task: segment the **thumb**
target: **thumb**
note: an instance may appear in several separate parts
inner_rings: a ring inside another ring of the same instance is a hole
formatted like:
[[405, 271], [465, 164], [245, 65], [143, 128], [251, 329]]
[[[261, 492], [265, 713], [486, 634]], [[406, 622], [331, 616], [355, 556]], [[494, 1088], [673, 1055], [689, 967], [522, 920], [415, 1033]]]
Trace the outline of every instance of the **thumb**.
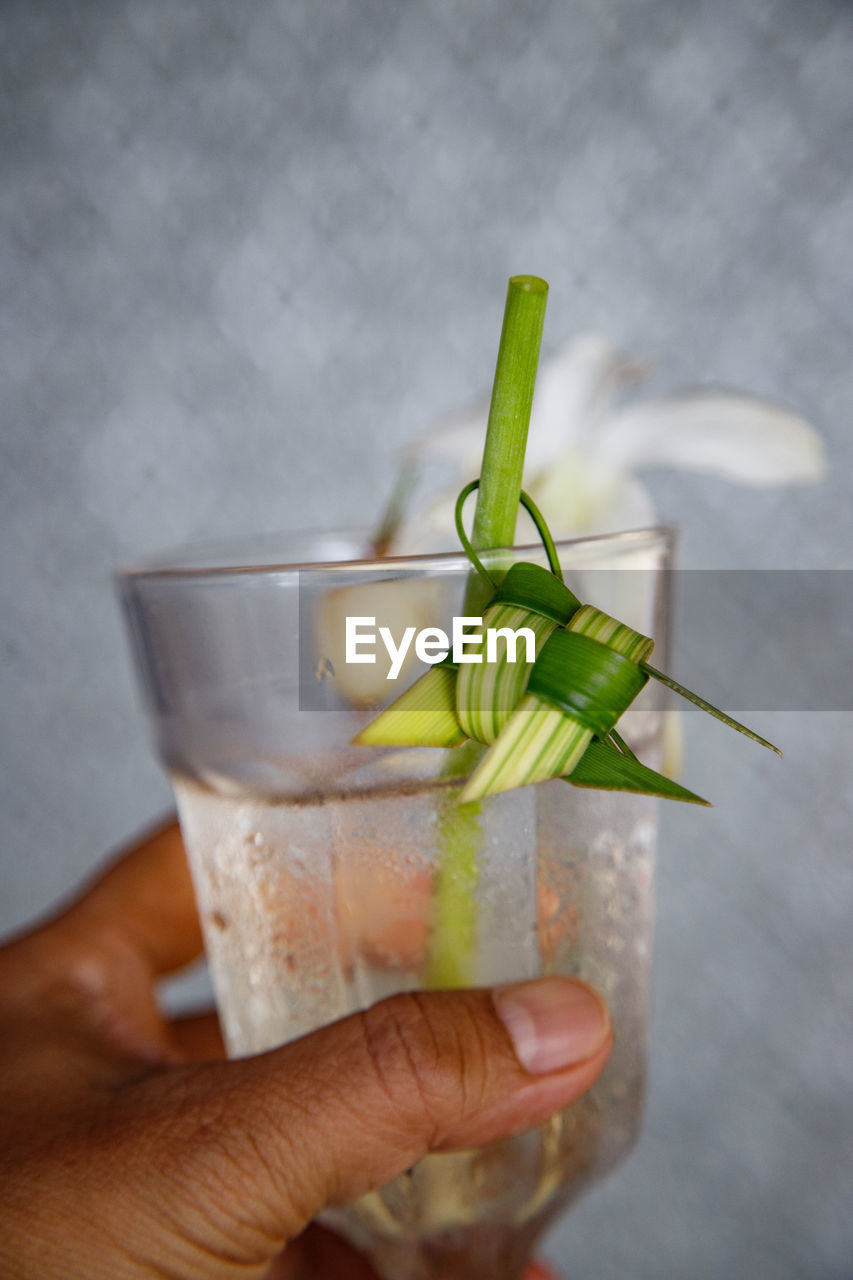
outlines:
[[[163, 1143], [180, 1169], [180, 1179], [168, 1178], [171, 1195], [185, 1200], [197, 1234], [200, 1210], [220, 1238], [227, 1223], [230, 1257], [248, 1264], [265, 1261], [326, 1205], [345, 1202], [387, 1182], [429, 1152], [470, 1148], [532, 1127], [585, 1092], [601, 1072], [612, 1044], [610, 1022], [603, 1000], [585, 983], [553, 976], [497, 989], [400, 994], [271, 1052], [241, 1061], [180, 1067], [169, 1073], [157, 1142], [159, 1173], [165, 1168]], [[174, 1074], [185, 1075], [178, 1090]], [[173, 1114], [177, 1095], [180, 1115]]]

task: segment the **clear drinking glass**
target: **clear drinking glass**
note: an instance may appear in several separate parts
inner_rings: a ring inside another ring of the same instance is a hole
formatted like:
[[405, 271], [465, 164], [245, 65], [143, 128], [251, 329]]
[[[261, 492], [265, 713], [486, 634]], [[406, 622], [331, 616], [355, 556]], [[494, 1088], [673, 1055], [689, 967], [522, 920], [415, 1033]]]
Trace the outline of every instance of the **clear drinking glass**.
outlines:
[[[590, 1093], [537, 1129], [477, 1150], [429, 1156], [391, 1184], [325, 1217], [368, 1254], [386, 1280], [516, 1280], [547, 1222], [624, 1157], [638, 1133], [642, 1103], [657, 803], [648, 797], [577, 789], [558, 779], [457, 808], [466, 755], [434, 748], [369, 748], [349, 745], [355, 732], [424, 669], [410, 662], [393, 683], [382, 666], [342, 667], [343, 616], [372, 616], [396, 630], [408, 625], [449, 627], [461, 607], [470, 566], [463, 555], [370, 560], [367, 539], [332, 532], [183, 555], [123, 571], [118, 580], [138, 673], [158, 752], [172, 779], [197, 896], [209, 964], [228, 1051], [233, 1057], [263, 1051], [397, 992], [427, 985], [436, 872], [462, 840], [473, 865], [474, 937], [465, 957], [471, 984], [484, 986], [550, 973], [576, 974], [601, 989], [611, 1007], [616, 1041], [607, 1069]], [[667, 530], [645, 530], [557, 544], [567, 582], [578, 595], [657, 639], [656, 659], [665, 645], [672, 538]], [[651, 765], [659, 764], [662, 718], [655, 691], [647, 689], [622, 721], [623, 734]], [[540, 548], [517, 548], [512, 557], [545, 564]]]

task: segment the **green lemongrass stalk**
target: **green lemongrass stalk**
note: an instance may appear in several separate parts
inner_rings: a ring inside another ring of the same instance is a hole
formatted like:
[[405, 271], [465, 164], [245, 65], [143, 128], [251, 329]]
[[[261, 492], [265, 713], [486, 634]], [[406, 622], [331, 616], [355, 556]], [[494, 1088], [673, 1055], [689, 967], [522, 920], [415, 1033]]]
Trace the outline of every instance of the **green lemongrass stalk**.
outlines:
[[[514, 545], [525, 452], [549, 285], [538, 277], [521, 275], [509, 280], [494, 381], [471, 542], [476, 551]], [[439, 864], [433, 906], [433, 919], [426, 975], [428, 988], [469, 986], [475, 979], [473, 965], [476, 942], [478, 860], [482, 845], [478, 803], [459, 805], [453, 795], [441, 809], [438, 831]], [[479, 574], [469, 576], [463, 612], [480, 617], [494, 590]], [[503, 576], [497, 569], [496, 580]]]
[[[475, 984], [474, 959], [477, 941], [476, 932], [477, 916], [475, 894], [479, 876], [478, 862], [482, 846], [481, 805], [478, 801], [461, 804], [457, 787], [448, 787], [438, 800], [436, 842], [440, 853], [432, 904], [432, 915], [426, 979], [428, 987], [434, 989], [464, 988]], [[481, 749], [477, 743], [470, 743], [450, 755], [442, 773], [443, 779], [458, 778], [468, 772], [479, 756]]]
[[[536, 276], [518, 275], [509, 280], [486, 435], [471, 541], [475, 551], [513, 546], [522, 484], [522, 475], [548, 292], [548, 284]], [[492, 594], [485, 582], [472, 574], [466, 594], [465, 614], [477, 616]]]
[[433, 989], [464, 988], [475, 984], [473, 961], [476, 944], [476, 906], [474, 896], [479, 876], [478, 859], [482, 845], [481, 806], [479, 802], [459, 803], [455, 791], [440, 799], [437, 834], [442, 856], [436, 879], [426, 987]]

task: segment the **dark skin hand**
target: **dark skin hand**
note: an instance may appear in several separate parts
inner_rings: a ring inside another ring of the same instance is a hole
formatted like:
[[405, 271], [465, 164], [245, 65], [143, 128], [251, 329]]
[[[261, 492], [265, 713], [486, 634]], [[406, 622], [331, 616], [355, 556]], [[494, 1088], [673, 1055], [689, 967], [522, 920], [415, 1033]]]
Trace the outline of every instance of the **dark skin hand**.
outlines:
[[[0, 950], [0, 1275], [17, 1280], [373, 1280], [369, 1265], [332, 1234], [308, 1225], [322, 1207], [347, 1201], [393, 1178], [429, 1151], [463, 1149], [528, 1128], [587, 1091], [602, 1070], [612, 1044], [609, 1020], [601, 999], [581, 982], [555, 978], [487, 991], [417, 993], [392, 998], [279, 1049], [241, 1061], [225, 1061], [214, 1015], [167, 1021], [156, 1006], [156, 980], [196, 959], [203, 945], [179, 829], [170, 823], [119, 859], [63, 913]], [[524, 1280], [545, 1280], [549, 1272], [534, 1264]]]

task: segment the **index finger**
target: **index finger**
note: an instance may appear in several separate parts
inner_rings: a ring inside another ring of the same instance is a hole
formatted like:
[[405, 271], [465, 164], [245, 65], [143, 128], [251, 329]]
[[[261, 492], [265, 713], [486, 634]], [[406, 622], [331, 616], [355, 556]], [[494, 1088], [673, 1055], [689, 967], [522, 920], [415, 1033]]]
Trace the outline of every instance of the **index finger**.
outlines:
[[173, 816], [120, 854], [48, 927], [67, 927], [84, 930], [94, 939], [101, 930], [124, 936], [142, 958], [153, 975], [163, 975], [185, 966], [202, 953], [203, 945], [193, 888], [179, 827]]

